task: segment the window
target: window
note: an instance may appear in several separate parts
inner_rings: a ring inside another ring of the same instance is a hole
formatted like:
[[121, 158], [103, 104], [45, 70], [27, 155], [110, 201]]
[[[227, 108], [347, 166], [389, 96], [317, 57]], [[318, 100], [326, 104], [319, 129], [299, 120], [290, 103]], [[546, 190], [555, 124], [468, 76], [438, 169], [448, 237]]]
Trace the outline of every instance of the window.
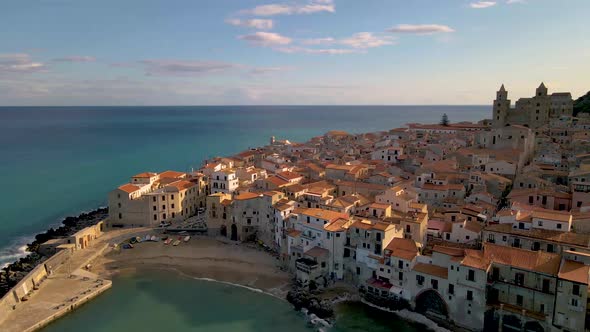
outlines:
[[411, 226], [410, 225], [406, 225], [406, 232], [409, 233], [411, 232]]
[[154, 214], [153, 217], [154, 220], [157, 220], [157, 214]]
[[418, 275], [416, 275], [416, 280], [418, 285], [423, 285], [425, 279], [424, 276]]
[[362, 268], [358, 267], [356, 269], [356, 274], [359, 275], [361, 274], [361, 269]]
[[165, 196], [162, 196], [162, 200], [165, 200]]
[[473, 292], [470, 290], [468, 290], [466, 294], [466, 296], [467, 300], [472, 301], [473, 299]]
[[557, 229], [562, 229], [562, 224], [561, 223], [557, 223], [556, 227], [557, 225]]
[[454, 294], [454, 286], [453, 284], [449, 284], [448, 287], [448, 293], [450, 294]]
[[515, 276], [515, 283], [518, 285], [523, 285], [524, 281], [524, 274], [522, 273], [516, 273]]
[[173, 201], [174, 199], [174, 195], [172, 193], [171, 198]]
[[401, 272], [398, 272], [398, 279], [401, 281], [403, 281], [403, 272], [399, 271]]
[[572, 298], [571, 300], [571, 304], [573, 307], [577, 307], [578, 305], [578, 299], [576, 298]]
[[403, 267], [403, 262], [404, 261], [400, 260], [398, 262], [398, 268], [402, 269]]
[[542, 291], [546, 293], [549, 293], [550, 291], [550, 280], [548, 279], [543, 279], [542, 284]]
[[574, 284], [572, 288], [572, 294], [575, 295], [579, 295], [577, 296], [581, 295], [580, 292], [580, 286], [576, 284]]
[[471, 269], [467, 271], [469, 272], [468, 273], [467, 280], [471, 281], [475, 281], [475, 271]]
[[340, 233], [336, 233], [336, 237], [339, 238], [340, 237]]
[[551, 253], [554, 252], [554, 248], [553, 244], [547, 244], [547, 252]]
[[175, 212], [172, 212], [172, 218], [175, 218]]
[[119, 213], [118, 217], [120, 218], [118, 219], [122, 219], [122, 213]]
[[174, 204], [171, 204], [171, 208], [174, 209], [175, 208]]
[[153, 207], [153, 211], [157, 211], [155, 210], [157, 209], [155, 205]]
[[432, 279], [431, 280], [431, 285], [433, 289], [437, 290], [438, 288], [438, 280]]

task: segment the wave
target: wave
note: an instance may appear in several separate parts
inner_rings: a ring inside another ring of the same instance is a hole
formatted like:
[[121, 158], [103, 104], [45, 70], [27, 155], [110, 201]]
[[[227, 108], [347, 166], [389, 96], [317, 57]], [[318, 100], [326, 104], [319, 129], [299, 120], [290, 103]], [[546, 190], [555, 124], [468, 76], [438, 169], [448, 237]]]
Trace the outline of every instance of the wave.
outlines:
[[27, 244], [31, 242], [33, 238], [31, 237], [23, 237], [16, 240], [9, 246], [4, 248], [0, 248], [0, 268], [3, 268], [16, 261], [28, 255], [29, 253], [27, 250]]
[[395, 314], [401, 318], [406, 320], [424, 325], [428, 329], [437, 332], [450, 332], [450, 331], [440, 326], [425, 316], [415, 312], [406, 309], [398, 310], [393, 310], [375, 305], [361, 298], [361, 302], [366, 305], [379, 310]]
[[[0, 247], [0, 269], [9, 265], [28, 255], [30, 252], [27, 251], [27, 245], [35, 240], [35, 236], [45, 232], [51, 228], [57, 229], [63, 225], [63, 221], [69, 216], [62, 216], [57, 218], [58, 221], [53, 222], [45, 226], [45, 229], [37, 232], [33, 235], [21, 236], [5, 247]], [[106, 206], [100, 206], [96, 208], [88, 210], [82, 210], [75, 215], [71, 215], [68, 217], [77, 217], [83, 214], [87, 214], [96, 211], [96, 210], [106, 208]]]

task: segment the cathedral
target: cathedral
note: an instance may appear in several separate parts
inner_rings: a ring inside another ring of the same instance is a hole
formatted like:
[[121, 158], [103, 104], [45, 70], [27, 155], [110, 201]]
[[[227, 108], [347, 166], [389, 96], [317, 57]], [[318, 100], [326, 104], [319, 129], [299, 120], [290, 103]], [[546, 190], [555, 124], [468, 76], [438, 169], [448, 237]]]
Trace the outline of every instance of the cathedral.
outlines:
[[493, 120], [492, 122], [494, 127], [502, 127], [508, 125], [523, 125], [532, 128], [538, 128], [549, 124], [550, 119], [565, 116], [572, 116], [573, 112], [573, 100], [570, 92], [548, 94], [548, 88], [542, 83], [536, 90], [535, 96], [528, 98], [520, 98], [515, 104], [515, 108], [511, 107], [511, 102], [508, 98], [508, 93], [503, 84], [498, 92], [493, 105]]

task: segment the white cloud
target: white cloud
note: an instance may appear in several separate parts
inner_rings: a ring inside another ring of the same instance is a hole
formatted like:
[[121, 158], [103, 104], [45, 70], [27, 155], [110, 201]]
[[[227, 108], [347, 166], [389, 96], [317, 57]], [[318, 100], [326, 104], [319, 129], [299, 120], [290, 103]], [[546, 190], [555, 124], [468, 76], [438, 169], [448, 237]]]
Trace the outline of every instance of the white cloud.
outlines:
[[46, 69], [46, 66], [42, 63], [33, 61], [30, 55], [22, 53], [15, 54], [0, 54], [0, 75], [8, 73], [30, 73], [42, 71]]
[[292, 39], [288, 37], [283, 36], [277, 33], [265, 32], [256, 32], [256, 33], [245, 35], [238, 36], [238, 39], [244, 40], [254, 45], [265, 46], [287, 45], [291, 43]]
[[456, 31], [450, 27], [446, 25], [432, 24], [423, 24], [419, 25], [407, 24], [400, 24], [385, 31], [389, 32], [396, 33], [421, 34], [449, 33]]
[[[331, 37], [307, 39], [301, 40], [300, 44], [309, 46], [324, 45], [341, 45], [355, 49], [363, 49], [374, 48], [393, 44], [396, 38], [391, 36], [377, 36], [370, 32], [360, 32], [352, 35], [353, 36], [347, 38], [337, 39]], [[355, 52], [346, 52], [350, 54]]]
[[286, 47], [276, 48], [275, 50], [283, 53], [287, 53], [291, 54], [293, 53], [316, 54], [338, 55], [342, 54], [363, 53], [365, 51], [354, 49], [330, 48], [325, 48], [319, 49], [302, 47], [296, 46], [291, 47]]
[[348, 46], [356, 49], [360, 49], [373, 48], [393, 44], [393, 37], [387, 36], [376, 36], [369, 32], [359, 32], [348, 38], [343, 39], [339, 41], [340, 44]]
[[182, 60], [155, 59], [143, 60], [139, 62], [145, 66], [146, 75], [163, 76], [198, 76], [207, 74], [224, 72], [240, 68], [241, 66], [237, 64], [231, 63], [212, 61]]
[[308, 45], [323, 45], [332, 44], [336, 42], [336, 39], [329, 37], [325, 37], [327, 38], [320, 38], [306, 39], [301, 41], [301, 44]]
[[473, 2], [469, 5], [471, 8], [478, 9], [488, 8], [496, 5], [496, 2], [494, 1], [476, 1], [478, 2]]
[[251, 9], [242, 11], [239, 13], [259, 16], [289, 15], [300, 14], [309, 14], [323, 12], [328, 12], [332, 13], [335, 12], [335, 6], [332, 0], [313, 0], [306, 4], [297, 3], [291, 4], [287, 4], [283, 3], [279, 4], [270, 4], [257, 6]]
[[262, 75], [274, 73], [279, 72], [289, 71], [293, 69], [294, 68], [288, 67], [258, 67], [250, 70], [249, 73], [255, 75]]
[[68, 56], [66, 57], [56, 58], [52, 60], [54, 61], [57, 62], [92, 62], [96, 61], [96, 58], [89, 56]]
[[509, 4], [524, 3], [526, 3], [526, 0], [507, 0], [506, 3]]
[[244, 19], [232, 18], [234, 19], [230, 19], [226, 20], [226, 23], [236, 26], [238, 26], [258, 29], [261, 30], [268, 30], [273, 28], [274, 24], [273, 20], [269, 19]]

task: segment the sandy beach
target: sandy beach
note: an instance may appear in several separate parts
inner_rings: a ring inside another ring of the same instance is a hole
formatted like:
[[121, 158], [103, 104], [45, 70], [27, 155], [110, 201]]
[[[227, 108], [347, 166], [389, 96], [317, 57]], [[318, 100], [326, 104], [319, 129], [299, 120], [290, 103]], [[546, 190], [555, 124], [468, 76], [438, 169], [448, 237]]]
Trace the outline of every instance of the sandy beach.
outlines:
[[268, 253], [246, 245], [225, 243], [213, 238], [202, 236], [194, 236], [188, 243], [182, 242], [179, 246], [166, 245], [162, 242], [147, 242], [136, 244], [133, 249], [110, 249], [92, 262], [91, 271], [104, 278], [111, 278], [118, 273], [149, 273], [149, 270], [168, 270], [188, 276], [198, 278], [207, 278], [219, 281], [232, 283], [258, 289], [284, 299], [289, 287], [290, 275], [286, 272], [280, 270], [277, 259]]

